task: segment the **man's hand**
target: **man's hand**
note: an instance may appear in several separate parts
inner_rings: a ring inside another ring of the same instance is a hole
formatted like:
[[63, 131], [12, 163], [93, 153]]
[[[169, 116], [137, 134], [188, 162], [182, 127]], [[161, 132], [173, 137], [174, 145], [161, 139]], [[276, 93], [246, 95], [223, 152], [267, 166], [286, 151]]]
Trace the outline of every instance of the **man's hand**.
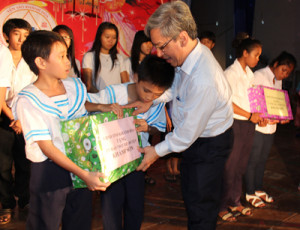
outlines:
[[127, 105], [122, 106], [122, 108], [135, 108], [137, 109], [133, 112], [133, 116], [135, 116], [141, 113], [143, 113], [147, 112], [153, 103], [152, 101], [147, 103], [144, 103], [140, 101], [135, 101], [135, 102], [127, 104]]
[[144, 153], [144, 158], [139, 166], [138, 165], [137, 171], [146, 171], [150, 166], [152, 164], [159, 158], [158, 154], [156, 152], [154, 147], [152, 146], [148, 146], [142, 149], [142, 148], [137, 149], [141, 152]]

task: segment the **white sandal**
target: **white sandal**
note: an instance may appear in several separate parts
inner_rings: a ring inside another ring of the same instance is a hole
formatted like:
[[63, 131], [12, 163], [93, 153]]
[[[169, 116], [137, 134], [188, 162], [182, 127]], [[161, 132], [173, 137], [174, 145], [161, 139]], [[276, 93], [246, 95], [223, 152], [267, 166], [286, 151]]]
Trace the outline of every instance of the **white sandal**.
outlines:
[[268, 203], [270, 203], [274, 202], [274, 201], [273, 197], [269, 196], [266, 192], [255, 192], [255, 195], [264, 201]]
[[259, 207], [260, 208], [265, 206], [264, 202], [261, 199], [261, 198], [255, 195], [252, 195], [246, 194], [246, 198], [247, 202], [248, 202], [253, 206], [257, 208]]

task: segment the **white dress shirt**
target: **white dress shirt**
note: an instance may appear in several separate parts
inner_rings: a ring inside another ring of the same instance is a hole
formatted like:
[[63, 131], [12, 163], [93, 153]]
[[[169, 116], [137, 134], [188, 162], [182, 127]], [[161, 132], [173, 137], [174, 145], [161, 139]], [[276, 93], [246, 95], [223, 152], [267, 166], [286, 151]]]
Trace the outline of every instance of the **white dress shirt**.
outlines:
[[[250, 104], [247, 89], [253, 86], [253, 80], [254, 76], [252, 71], [251, 70], [247, 65], [246, 68], [246, 73], [243, 69], [241, 65], [237, 59], [236, 59], [233, 64], [226, 69], [224, 73], [230, 85], [232, 92], [232, 100], [234, 104], [235, 104], [244, 110], [248, 112], [250, 112]], [[240, 120], [247, 120], [247, 118], [246, 117], [235, 114], [234, 113], [234, 118]]]
[[223, 71], [219, 64], [214, 57], [210, 50], [198, 41], [197, 45], [188, 56], [181, 67], [176, 67], [175, 79], [171, 90], [167, 92], [168, 96], [172, 95], [173, 102], [172, 119], [174, 126], [173, 132], [167, 134], [164, 141], [155, 146], [155, 150], [159, 156], [163, 156], [171, 152], [182, 152], [188, 148], [200, 137], [214, 137], [223, 133], [232, 126], [233, 120], [233, 113], [230, 87], [224, 76]]

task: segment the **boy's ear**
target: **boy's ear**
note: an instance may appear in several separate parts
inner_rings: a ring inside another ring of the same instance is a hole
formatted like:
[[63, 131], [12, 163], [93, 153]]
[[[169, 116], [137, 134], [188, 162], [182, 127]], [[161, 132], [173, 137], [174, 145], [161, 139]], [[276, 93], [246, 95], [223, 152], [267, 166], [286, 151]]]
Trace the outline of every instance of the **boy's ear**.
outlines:
[[46, 62], [43, 58], [39, 57], [36, 57], [34, 61], [37, 67], [42, 70], [46, 68]]
[[134, 83], [138, 83], [138, 74], [136, 73], [134, 73], [133, 77]]
[[3, 33], [3, 36], [7, 43], [9, 42], [9, 36], [6, 35], [6, 33]]

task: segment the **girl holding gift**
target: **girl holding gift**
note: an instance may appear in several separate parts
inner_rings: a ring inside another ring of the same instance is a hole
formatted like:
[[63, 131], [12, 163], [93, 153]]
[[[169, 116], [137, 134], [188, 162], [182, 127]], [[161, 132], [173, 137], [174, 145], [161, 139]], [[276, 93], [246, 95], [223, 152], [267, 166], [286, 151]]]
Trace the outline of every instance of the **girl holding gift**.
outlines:
[[75, 59], [75, 50], [74, 37], [72, 29], [65, 25], [57, 25], [52, 31], [59, 33], [63, 38], [66, 43], [68, 49], [67, 51], [71, 66], [70, 73], [69, 71], [68, 77], [79, 77], [80, 79], [80, 64], [79, 60]]
[[242, 206], [240, 199], [242, 192], [242, 177], [246, 170], [251, 149], [256, 124], [262, 120], [258, 113], [250, 113], [250, 104], [248, 98], [247, 89], [252, 86], [253, 77], [253, 73], [250, 68], [255, 67], [259, 61], [259, 57], [262, 51], [262, 46], [259, 41], [249, 38], [241, 40], [236, 38], [233, 42], [233, 45], [236, 49], [236, 59], [233, 64], [226, 69], [224, 73], [232, 89], [232, 96], [234, 115], [233, 131], [234, 135], [234, 143], [232, 151], [229, 156], [225, 166], [224, 175], [224, 188], [219, 215], [224, 221], [236, 221], [236, 219], [231, 212], [237, 212], [246, 215], [252, 215], [251, 209]]
[[102, 22], [98, 28], [94, 42], [92, 47], [89, 52], [84, 55], [82, 62], [83, 75], [83, 79], [86, 85], [88, 93], [89, 92], [95, 93], [103, 89], [107, 86], [114, 84], [124, 83], [129, 81], [129, 75], [124, 64], [124, 60], [120, 54], [118, 54], [117, 47], [118, 39], [119, 35], [117, 27], [113, 23], [107, 22]]
[[[273, 120], [266, 120], [265, 126], [263, 127], [256, 125], [253, 144], [252, 149], [248, 163], [247, 171], [245, 175], [246, 189], [246, 199], [249, 203], [255, 207], [265, 207], [265, 202], [270, 203], [274, 201], [272, 197], [267, 194], [263, 189], [263, 180], [265, 165], [270, 151], [272, 146], [274, 137], [276, 130], [276, 123], [279, 123], [279, 121]], [[296, 65], [296, 60], [294, 56], [284, 51], [276, 58], [272, 61], [270, 65], [255, 72], [253, 84], [256, 85], [261, 85], [278, 89], [282, 89], [282, 80], [287, 78], [291, 74], [294, 69]], [[288, 120], [286, 121], [280, 121], [281, 124], [289, 122]]]

